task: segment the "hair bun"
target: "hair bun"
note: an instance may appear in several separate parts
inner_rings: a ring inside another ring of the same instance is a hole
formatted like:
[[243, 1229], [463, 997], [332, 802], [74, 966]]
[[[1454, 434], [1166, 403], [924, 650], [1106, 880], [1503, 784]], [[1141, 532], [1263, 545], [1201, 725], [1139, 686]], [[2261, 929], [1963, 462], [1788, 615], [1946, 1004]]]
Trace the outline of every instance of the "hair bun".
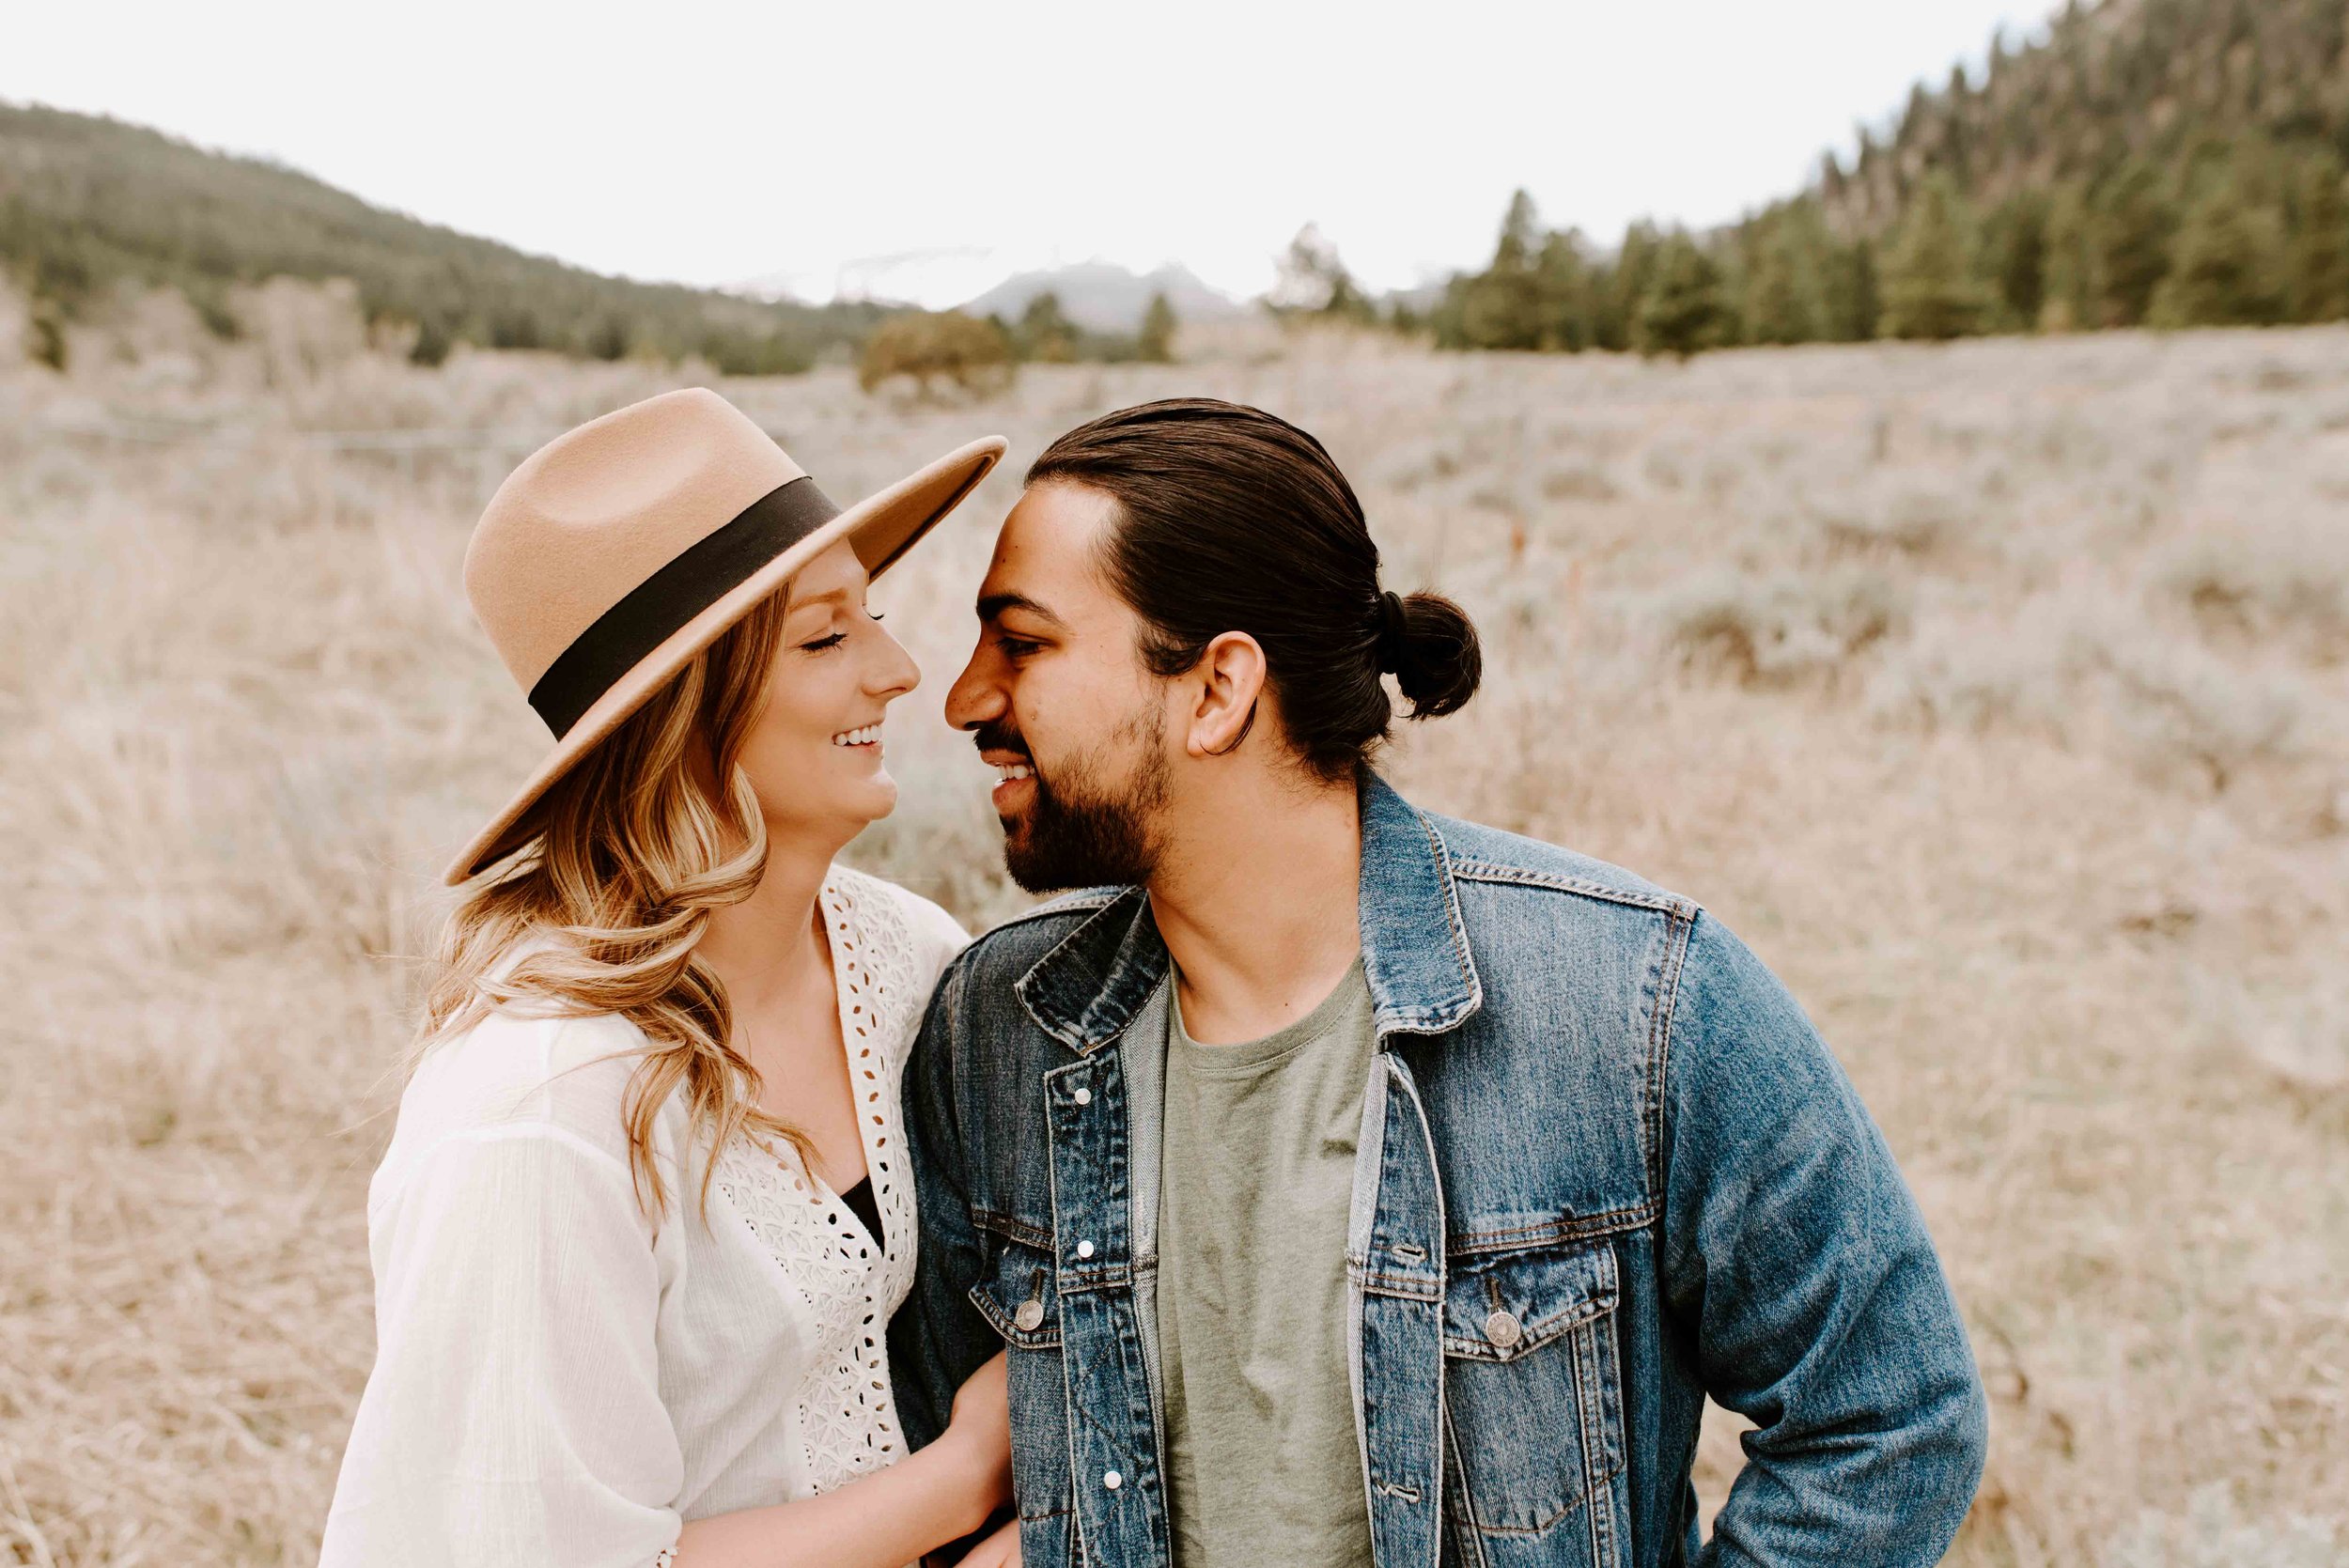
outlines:
[[1482, 666], [1481, 644], [1471, 620], [1455, 601], [1441, 595], [1421, 591], [1399, 598], [1391, 592], [1381, 595], [1385, 619], [1380, 643], [1381, 663], [1394, 674], [1403, 695], [1410, 702], [1412, 719], [1439, 717], [1457, 711], [1471, 698], [1480, 685]]

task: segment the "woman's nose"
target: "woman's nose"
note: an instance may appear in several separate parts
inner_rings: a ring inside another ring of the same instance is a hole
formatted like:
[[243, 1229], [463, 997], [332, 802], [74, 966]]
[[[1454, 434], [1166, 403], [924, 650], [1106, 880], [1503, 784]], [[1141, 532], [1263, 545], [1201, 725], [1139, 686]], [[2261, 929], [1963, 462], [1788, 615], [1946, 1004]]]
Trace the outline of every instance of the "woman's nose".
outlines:
[[921, 674], [918, 663], [897, 640], [885, 629], [878, 629], [882, 644], [867, 690], [877, 696], [891, 700], [910, 691], [919, 684]]

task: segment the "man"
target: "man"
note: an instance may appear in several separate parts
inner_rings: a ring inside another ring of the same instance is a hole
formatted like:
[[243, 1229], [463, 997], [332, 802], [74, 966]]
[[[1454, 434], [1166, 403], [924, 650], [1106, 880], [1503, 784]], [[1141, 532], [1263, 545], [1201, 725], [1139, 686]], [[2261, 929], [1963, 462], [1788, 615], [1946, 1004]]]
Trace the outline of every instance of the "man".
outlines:
[[[892, 1330], [900, 1404], [916, 1443], [940, 1431], [960, 1377], [1008, 1343], [1022, 1549], [1030, 1567], [1284, 1564], [1911, 1564], [1937, 1560], [1967, 1509], [1983, 1460], [1984, 1405], [1961, 1321], [1911, 1197], [1855, 1092], [1789, 994], [1735, 938], [1688, 900], [1574, 852], [1418, 811], [1368, 766], [1392, 719], [1385, 673], [1421, 718], [1465, 704], [1481, 667], [1473, 628], [1448, 599], [1384, 593], [1358, 501], [1317, 442], [1258, 410], [1184, 399], [1112, 412], [1053, 442], [1003, 526], [978, 603], [982, 640], [946, 703], [993, 765], [1011, 874], [1032, 891], [1084, 887], [988, 933], [945, 974], [905, 1085], [924, 1234], [916, 1291]], [[1746, 1467], [1704, 1543], [1688, 1474], [1705, 1395], [1754, 1421]]]

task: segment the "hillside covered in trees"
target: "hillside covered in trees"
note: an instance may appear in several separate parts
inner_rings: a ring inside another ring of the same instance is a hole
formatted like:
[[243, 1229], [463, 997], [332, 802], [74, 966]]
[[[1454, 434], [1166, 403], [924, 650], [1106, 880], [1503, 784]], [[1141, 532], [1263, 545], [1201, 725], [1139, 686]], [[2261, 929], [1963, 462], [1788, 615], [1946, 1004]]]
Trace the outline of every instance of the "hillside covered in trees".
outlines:
[[2349, 0], [2072, 0], [2041, 39], [2015, 51], [1998, 39], [1978, 76], [1958, 66], [1937, 90], [1920, 84], [1888, 128], [1863, 128], [1853, 159], [1828, 154], [1812, 185], [1721, 231], [1700, 235], [1639, 222], [1607, 251], [1573, 229], [1547, 230], [1523, 192], [1512, 202], [1489, 265], [1454, 279], [1429, 323], [1446, 347], [1573, 350], [1593, 347], [1685, 354], [1716, 346], [2163, 326], [2328, 321], [2349, 318]]
[[827, 349], [857, 345], [887, 310], [875, 304], [801, 305], [609, 277], [381, 210], [303, 174], [269, 162], [222, 155], [117, 119], [0, 103], [0, 270], [31, 298], [37, 351], [55, 364], [64, 354], [63, 324], [100, 309], [119, 286], [178, 287], [217, 334], [236, 333], [229, 291], [274, 276], [351, 279], [368, 323], [402, 329], [416, 361], [437, 364], [458, 341], [496, 348], [539, 348], [612, 360], [637, 353], [674, 360], [696, 353], [728, 374], [801, 370]]

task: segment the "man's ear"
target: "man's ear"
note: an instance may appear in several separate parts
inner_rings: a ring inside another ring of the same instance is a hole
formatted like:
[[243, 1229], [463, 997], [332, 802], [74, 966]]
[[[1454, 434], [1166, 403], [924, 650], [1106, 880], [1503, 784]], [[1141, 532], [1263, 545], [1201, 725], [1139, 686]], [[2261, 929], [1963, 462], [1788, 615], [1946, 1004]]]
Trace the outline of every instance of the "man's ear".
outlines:
[[1237, 749], [1252, 728], [1268, 671], [1264, 652], [1253, 638], [1240, 631], [1219, 634], [1205, 649], [1186, 686], [1193, 698], [1185, 739], [1186, 753], [1194, 757], [1221, 755]]

